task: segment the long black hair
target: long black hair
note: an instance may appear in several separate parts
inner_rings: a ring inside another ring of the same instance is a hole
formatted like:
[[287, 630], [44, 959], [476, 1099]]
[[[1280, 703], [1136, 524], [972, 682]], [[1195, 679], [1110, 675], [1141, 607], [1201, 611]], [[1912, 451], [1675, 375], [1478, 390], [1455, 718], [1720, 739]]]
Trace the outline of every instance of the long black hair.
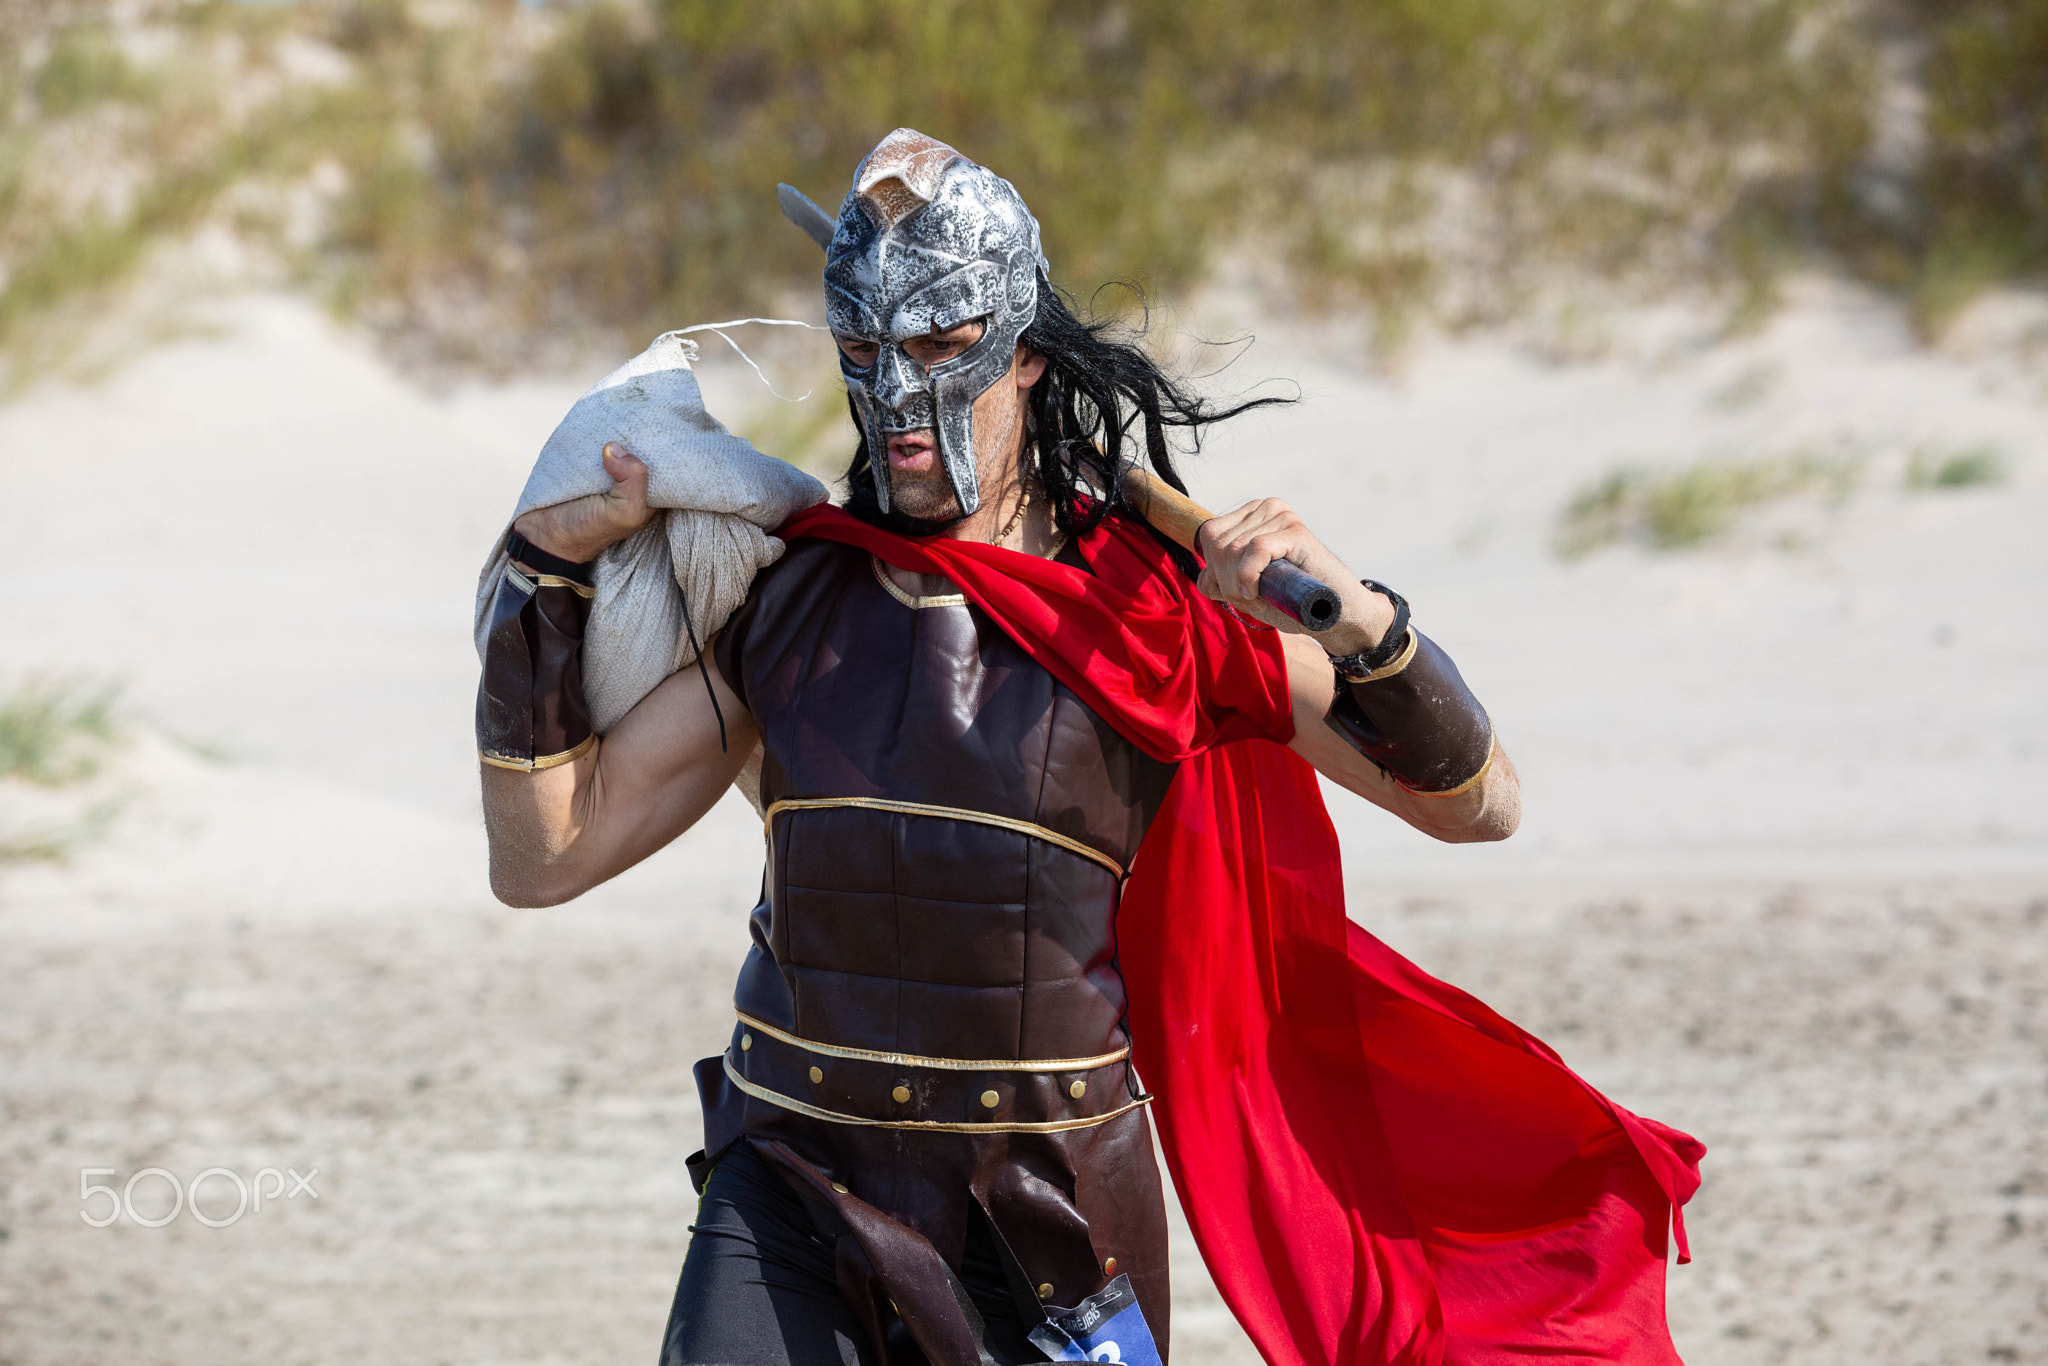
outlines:
[[[1026, 475], [1049, 504], [1057, 530], [1069, 538], [1091, 530], [1115, 512], [1150, 530], [1191, 578], [1198, 570], [1194, 556], [1147, 525], [1127, 500], [1115, 475], [1127, 463], [1140, 463], [1128, 446], [1141, 428], [1144, 462], [1171, 487], [1186, 492], [1167, 439], [1168, 429], [1182, 429], [1188, 452], [1198, 450], [1206, 427], [1255, 408], [1294, 402], [1290, 397], [1266, 396], [1218, 407], [1166, 374], [1136, 342], [1144, 327], [1126, 330], [1110, 319], [1082, 319], [1040, 273], [1036, 315], [1020, 342], [1047, 362], [1043, 377], [1027, 392]], [[866, 440], [861, 441], [845, 476], [848, 511], [865, 521], [916, 534], [931, 534], [945, 524], [919, 524], [880, 511]]]

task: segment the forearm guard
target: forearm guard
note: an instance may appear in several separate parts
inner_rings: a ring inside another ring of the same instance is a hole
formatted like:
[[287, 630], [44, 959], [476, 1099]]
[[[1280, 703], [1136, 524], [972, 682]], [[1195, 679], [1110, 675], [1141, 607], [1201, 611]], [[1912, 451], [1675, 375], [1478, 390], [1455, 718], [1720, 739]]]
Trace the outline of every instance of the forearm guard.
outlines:
[[476, 730], [480, 757], [487, 764], [524, 771], [549, 768], [576, 759], [595, 743], [583, 690], [580, 654], [594, 589], [560, 575], [529, 573], [510, 563], [491, 601], [488, 633], [476, 709]]
[[1493, 734], [1489, 719], [1446, 653], [1411, 627], [1411, 645], [1391, 664], [1360, 683], [1339, 676], [1327, 724], [1404, 787], [1421, 795], [1447, 796], [1464, 791], [1482, 780], [1493, 759]]

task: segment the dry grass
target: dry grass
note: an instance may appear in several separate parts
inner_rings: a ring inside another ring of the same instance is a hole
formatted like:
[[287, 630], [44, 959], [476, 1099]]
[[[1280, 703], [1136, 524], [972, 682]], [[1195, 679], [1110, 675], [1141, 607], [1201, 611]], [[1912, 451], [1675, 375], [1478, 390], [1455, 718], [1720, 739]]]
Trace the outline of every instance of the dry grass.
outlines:
[[212, 6], [160, 5], [160, 13], [115, 26], [101, 4], [0, 0], [0, 392], [17, 387], [58, 362], [50, 345], [65, 329], [48, 326], [57, 317], [101, 307], [160, 244], [180, 239], [210, 220], [231, 188], [277, 162], [276, 92], [264, 99], [256, 85], [241, 81], [250, 39], [281, 28], [275, 16], [216, 15]]
[[119, 687], [45, 678], [26, 680], [0, 702], [0, 863], [60, 860], [102, 833], [118, 810], [118, 800], [87, 793], [52, 799], [34, 790], [76, 789], [96, 778], [125, 739], [115, 713]]
[[[222, 223], [424, 356], [502, 371], [555, 349], [636, 343], [684, 319], [776, 306], [815, 276], [814, 249], [776, 216], [770, 188], [786, 179], [830, 205], [860, 153], [904, 122], [946, 138], [1013, 178], [1040, 213], [1057, 278], [1085, 293], [1100, 279], [1129, 278], [1166, 293], [1204, 276], [1225, 246], [1258, 244], [1272, 286], [1312, 307], [1369, 309], [1383, 349], [1397, 349], [1418, 321], [1491, 322], [1525, 311], [1548, 279], [1617, 282], [1640, 292], [1703, 283], [1723, 289], [1738, 326], [1766, 316], [1787, 267], [1826, 258], [1896, 289], [1931, 332], [1988, 285], [2048, 266], [2048, 0], [1459, 0], [1435, 4], [1254, 6], [1243, 0], [1029, 0], [985, 10], [953, 0], [610, 0], [531, 6], [512, 0], [309, 0], [289, 5], [137, 0], [115, 12], [106, 0], [0, 0], [0, 358], [21, 375], [36, 369], [38, 320], [102, 301], [162, 243]], [[1899, 79], [1918, 83], [1928, 108], [1917, 153], [1887, 162], [1874, 110]]]
[[[375, 70], [424, 112], [437, 154], [431, 165], [387, 157], [359, 172], [335, 246], [347, 257], [346, 297], [414, 336], [432, 333], [460, 352], [484, 301], [492, 344], [606, 324], [635, 340], [685, 317], [762, 308], [815, 274], [814, 248], [780, 221], [768, 190], [783, 178], [832, 204], [857, 158], [889, 127], [910, 123], [951, 141], [1015, 180], [1040, 215], [1057, 278], [1084, 291], [1111, 277], [1168, 291], [1202, 276], [1223, 244], [1256, 240], [1282, 268], [1271, 282], [1312, 306], [1370, 307], [1388, 348], [1432, 311], [1478, 321], [1511, 313], [1540, 270], [1561, 264], [1615, 273], [1716, 270], [1715, 223], [1741, 207], [1744, 157], [1811, 176], [1827, 144], [1808, 108], [1855, 85], [1852, 54], [1815, 0], [1768, 0], [1704, 7], [1673, 0], [1265, 7], [1200, 0], [1113, 5], [1027, 0], [981, 18], [956, 4], [789, 0], [772, 7], [674, 0], [640, 7], [604, 2], [569, 11], [529, 60], [479, 80], [489, 48], [446, 38], [442, 63], [427, 73], [396, 36], [374, 56]], [[1803, 52], [1791, 40], [1801, 24], [1819, 29]]]
[[1909, 9], [1926, 28], [1927, 149], [1910, 209], [1897, 226], [1879, 269], [1895, 273], [1910, 294], [1917, 318], [1928, 333], [1937, 332], [1983, 289], [2008, 278], [2037, 277], [2048, 268], [2048, 0], [1914, 0]]
[[2003, 481], [2006, 471], [2006, 461], [2002, 452], [1991, 446], [1974, 446], [1965, 449], [1950, 451], [1923, 449], [1915, 452], [1909, 460], [1905, 477], [1906, 487], [1915, 490], [1948, 489], [1993, 485]]
[[121, 735], [114, 716], [119, 687], [33, 678], [0, 702], [0, 780], [15, 779], [43, 786], [66, 786], [92, 778]]
[[1580, 490], [1561, 513], [1553, 544], [1560, 557], [1574, 559], [1611, 544], [1634, 543], [1656, 551], [1687, 549], [1726, 536], [1749, 511], [1796, 495], [1818, 492], [1839, 500], [1853, 488], [1861, 466], [1854, 458], [1798, 452], [1789, 456], [1748, 461], [1709, 459], [1672, 471], [1654, 472], [1638, 468], [1618, 469]]

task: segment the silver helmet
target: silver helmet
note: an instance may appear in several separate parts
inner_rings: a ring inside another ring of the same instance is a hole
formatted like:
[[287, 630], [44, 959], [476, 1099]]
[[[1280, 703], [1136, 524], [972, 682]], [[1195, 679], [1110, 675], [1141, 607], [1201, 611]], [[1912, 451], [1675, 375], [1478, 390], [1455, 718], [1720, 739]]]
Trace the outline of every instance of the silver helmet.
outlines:
[[[1037, 222], [1011, 184], [952, 148], [911, 129], [899, 128], [881, 141], [860, 164], [828, 245], [824, 275], [828, 324], [838, 334], [879, 345], [873, 365], [858, 368], [841, 352], [841, 371], [861, 419], [882, 511], [891, 509], [887, 442], [892, 434], [934, 427], [939, 457], [963, 514], [972, 514], [981, 503], [973, 449], [972, 414], [975, 399], [1010, 371], [1016, 344], [1036, 314], [1038, 276], [1046, 271]], [[952, 328], [985, 318], [985, 333], [958, 356], [926, 367], [902, 349], [906, 339]]]

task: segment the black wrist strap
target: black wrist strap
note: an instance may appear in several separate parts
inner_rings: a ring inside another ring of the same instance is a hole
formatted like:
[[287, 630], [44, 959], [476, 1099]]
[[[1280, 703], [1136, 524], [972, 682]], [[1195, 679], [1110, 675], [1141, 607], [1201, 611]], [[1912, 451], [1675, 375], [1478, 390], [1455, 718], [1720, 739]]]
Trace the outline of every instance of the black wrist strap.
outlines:
[[514, 529], [506, 540], [506, 551], [512, 559], [544, 574], [558, 576], [588, 586], [594, 583], [592, 572], [594, 562], [576, 563], [548, 552], [533, 544]]
[[1394, 608], [1394, 619], [1381, 641], [1370, 649], [1332, 658], [1332, 663], [1339, 673], [1352, 677], [1366, 675], [1392, 662], [1406, 646], [1411, 614], [1408, 601], [1395, 591], [1376, 581], [1361, 578], [1362, 586], [1387, 598]]

